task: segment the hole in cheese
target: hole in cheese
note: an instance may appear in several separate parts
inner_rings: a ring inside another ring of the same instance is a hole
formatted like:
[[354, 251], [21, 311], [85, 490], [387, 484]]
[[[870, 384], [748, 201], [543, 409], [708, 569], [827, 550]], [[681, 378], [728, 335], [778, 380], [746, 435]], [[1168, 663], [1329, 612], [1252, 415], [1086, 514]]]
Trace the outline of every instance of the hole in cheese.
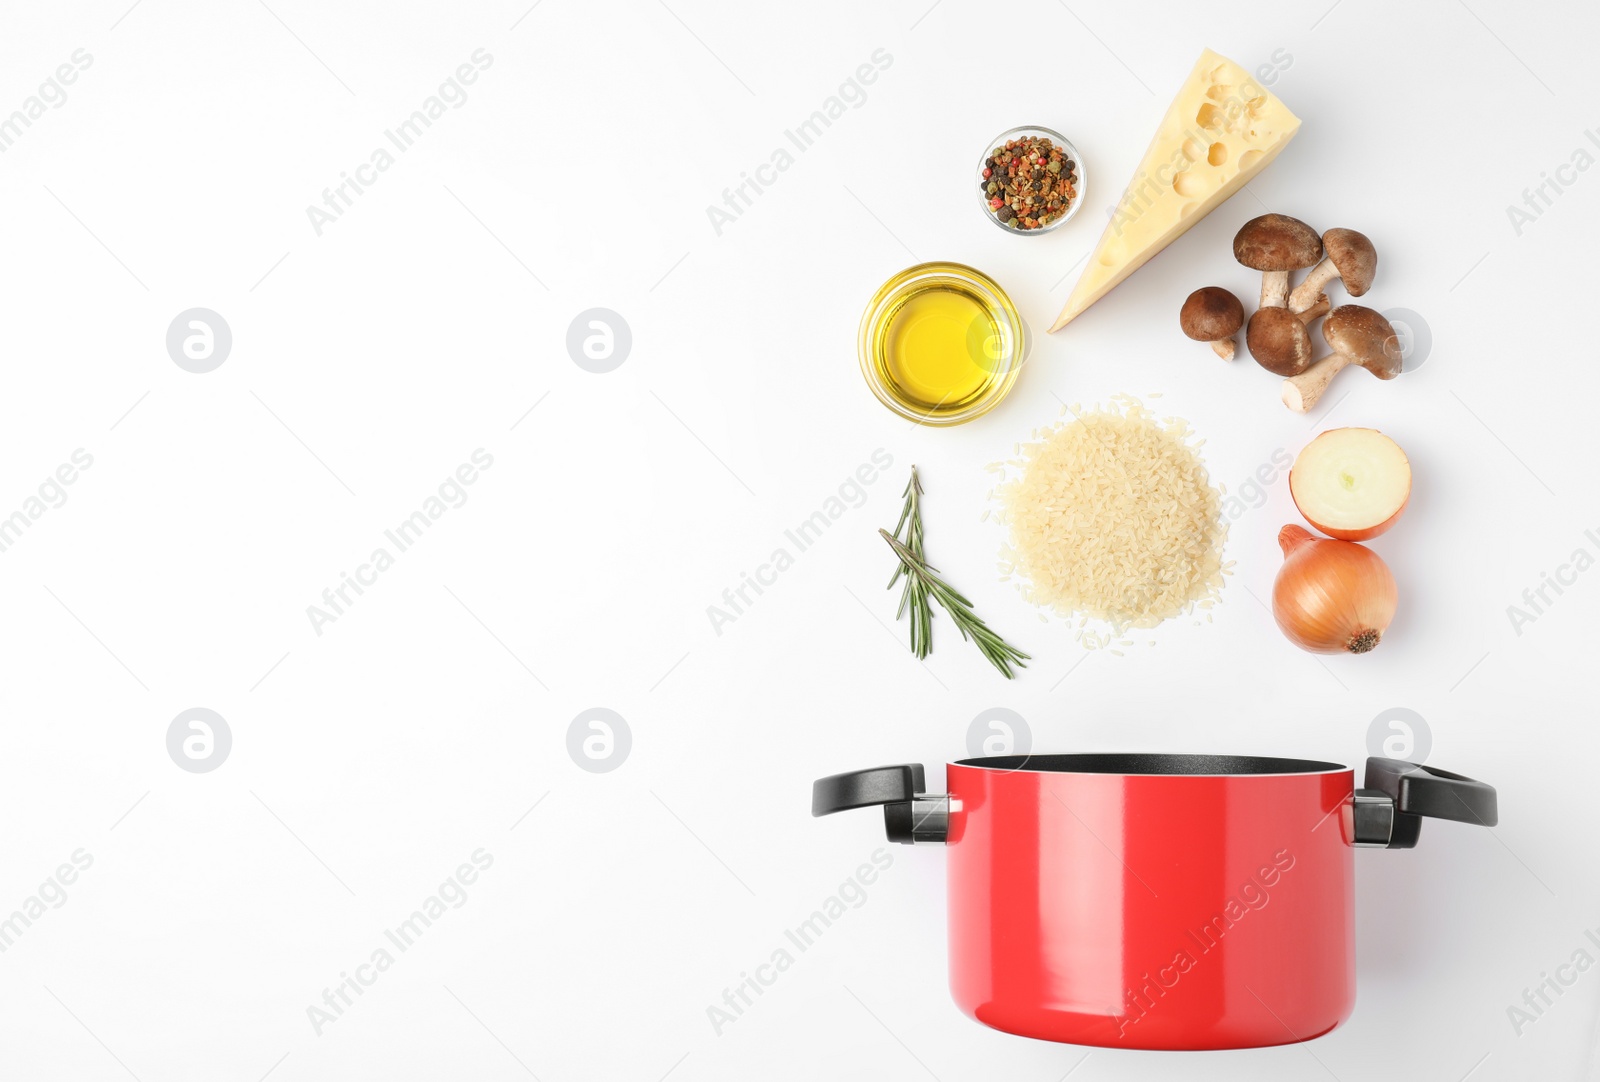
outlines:
[[1219, 130], [1225, 125], [1225, 114], [1214, 104], [1208, 102], [1201, 105], [1196, 114], [1196, 122], [1200, 127], [1210, 130]]
[[1213, 166], [1218, 166], [1222, 165], [1226, 162], [1228, 155], [1228, 150], [1224, 143], [1220, 142], [1215, 142], [1210, 146], [1207, 158], [1208, 162]]
[[1240, 172], [1248, 172], [1254, 165], [1263, 155], [1262, 151], [1253, 149], [1245, 152], [1240, 156], [1239, 163]]
[[1174, 176], [1173, 189], [1180, 196], [1188, 198], [1203, 194], [1207, 187], [1206, 182], [1191, 171], [1186, 170]]

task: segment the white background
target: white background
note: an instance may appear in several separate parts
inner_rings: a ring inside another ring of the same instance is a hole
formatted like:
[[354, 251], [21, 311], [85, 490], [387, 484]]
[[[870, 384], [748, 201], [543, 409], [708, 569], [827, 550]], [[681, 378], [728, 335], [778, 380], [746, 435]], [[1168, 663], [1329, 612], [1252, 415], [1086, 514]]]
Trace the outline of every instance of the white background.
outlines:
[[[1588, 973], [1518, 1036], [1506, 1011], [1600, 926], [1593, 679], [1598, 572], [1589, 571], [1518, 635], [1506, 610], [1600, 529], [1590, 425], [1597, 390], [1590, 322], [1600, 170], [1583, 174], [1519, 235], [1505, 209], [1570, 158], [1596, 123], [1592, 6], [1462, 2], [1184, 5], [904, 0], [777, 7], [726, 3], [348, 4], [117, 2], [7, 8], [0, 40], [0, 114], [17, 107], [80, 47], [94, 62], [0, 158], [5, 257], [0, 262], [0, 514], [11, 514], [79, 447], [95, 462], [0, 558], [4, 650], [0, 916], [19, 906], [80, 847], [94, 863], [0, 958], [0, 1078], [143, 1079], [1037, 1079], [1579, 1078], [1595, 1036], [1600, 974]], [[1403, 706], [1426, 718], [1434, 762], [1500, 788], [1500, 828], [1430, 824], [1417, 851], [1358, 853], [1359, 1004], [1349, 1024], [1314, 1045], [1178, 1057], [1044, 1045], [992, 1032], [960, 1016], [944, 990], [943, 853], [906, 847], [854, 908], [718, 1036], [706, 1013], [883, 844], [878, 816], [807, 817], [813, 778], [875, 763], [958, 759], [976, 714], [1000, 705], [1027, 718], [1036, 750], [1211, 750], [1362, 760], [1376, 715]], [[1375, 655], [1319, 662], [1283, 641], [1266, 611], [1281, 524], [1297, 520], [1281, 477], [1231, 527], [1235, 576], [1209, 626], [1176, 621], [1125, 657], [1085, 653], [996, 580], [985, 468], [1060, 406], [1146, 392], [1197, 427], [1213, 477], [1231, 489], [1332, 423], [1380, 426], [1409, 451], [1418, 484], [1406, 518], [1376, 545], [1402, 584], [1400, 617]], [[1259, 179], [1033, 356], [1004, 406], [958, 430], [909, 429], [870, 398], [856, 369], [855, 322], [879, 282], [921, 259], [963, 260], [998, 278], [1037, 331], [1049, 324], [1172, 93], [1206, 45], [1254, 69], [1283, 50], [1272, 88], [1305, 122], [1298, 139]], [[1334, 384], [1332, 415], [1293, 416], [1249, 359], [1226, 366], [1176, 330], [1181, 297], [1205, 283], [1252, 291], [1228, 244], [1241, 222], [1268, 209], [1368, 232], [1382, 253], [1372, 305], [1421, 312], [1433, 344], [1423, 366], [1386, 385], [1352, 370]], [[892, 525], [910, 463], [923, 469], [930, 556], [1034, 662], [1007, 684], [940, 618], [925, 668], [906, 655], [877, 526]], [[1006, 237], [979, 214], [970, 170], [992, 134], [1028, 122], [1064, 130], [1082, 150], [1091, 182], [1082, 216], [1045, 239]], [[305, 612], [480, 447], [495, 461], [454, 508], [319, 637]], [[480, 847], [495, 861], [454, 908], [319, 1037], [306, 1011]], [[468, 93], [319, 237], [305, 212], [480, 47], [494, 58]], [[720, 637], [705, 613], [881, 447], [894, 467]], [[705, 212], [881, 47], [894, 59], [865, 96], [719, 236]], [[222, 314], [235, 341], [220, 369], [194, 376], [167, 357], [167, 324], [196, 305]], [[234, 747], [214, 773], [180, 771], [165, 749], [168, 723], [196, 705], [226, 717]], [[567, 357], [567, 325], [592, 306], [621, 313], [634, 342], [620, 369], [595, 376]], [[598, 705], [628, 719], [632, 754], [609, 774], [580, 770], [566, 750], [569, 721]]]

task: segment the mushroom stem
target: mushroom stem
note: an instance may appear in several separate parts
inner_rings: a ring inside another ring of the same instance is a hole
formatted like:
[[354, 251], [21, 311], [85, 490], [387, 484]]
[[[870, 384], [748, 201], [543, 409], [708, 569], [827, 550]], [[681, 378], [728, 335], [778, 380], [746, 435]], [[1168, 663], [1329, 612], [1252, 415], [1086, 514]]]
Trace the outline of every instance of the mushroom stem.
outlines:
[[1298, 413], [1308, 413], [1322, 397], [1334, 377], [1352, 362], [1352, 358], [1347, 354], [1335, 353], [1317, 361], [1299, 375], [1285, 379], [1282, 388], [1282, 399], [1287, 407]]
[[1286, 307], [1288, 292], [1289, 272], [1285, 270], [1271, 270], [1263, 272], [1263, 277], [1259, 308]]
[[1307, 276], [1292, 292], [1288, 298], [1288, 305], [1292, 311], [1299, 312], [1314, 305], [1328, 283], [1340, 277], [1338, 268], [1331, 258], [1324, 258], [1309, 272]]
[[1309, 326], [1311, 322], [1327, 313], [1331, 307], [1331, 303], [1326, 293], [1318, 294], [1316, 301], [1308, 307], [1301, 309], [1294, 308], [1291, 303], [1291, 309], [1305, 325]]
[[1235, 358], [1236, 346], [1234, 338], [1229, 337], [1214, 340], [1209, 343], [1216, 354], [1225, 361], [1231, 361]]

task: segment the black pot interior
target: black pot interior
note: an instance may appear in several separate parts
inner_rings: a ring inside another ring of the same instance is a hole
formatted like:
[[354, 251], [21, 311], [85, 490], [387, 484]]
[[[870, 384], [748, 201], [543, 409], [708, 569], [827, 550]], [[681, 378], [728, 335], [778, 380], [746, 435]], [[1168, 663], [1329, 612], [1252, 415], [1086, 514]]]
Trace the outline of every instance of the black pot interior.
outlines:
[[1254, 756], [1133, 753], [1089, 753], [1083, 754], [1008, 755], [971, 758], [957, 761], [957, 765], [997, 770], [1130, 775], [1268, 775], [1326, 773], [1351, 769], [1341, 764], [1312, 760]]

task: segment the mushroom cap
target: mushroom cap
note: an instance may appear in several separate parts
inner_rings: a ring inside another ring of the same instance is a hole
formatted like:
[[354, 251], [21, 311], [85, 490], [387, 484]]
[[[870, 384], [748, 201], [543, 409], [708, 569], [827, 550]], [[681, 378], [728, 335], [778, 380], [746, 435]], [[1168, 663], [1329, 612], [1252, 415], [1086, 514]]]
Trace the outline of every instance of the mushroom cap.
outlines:
[[1380, 379], [1390, 380], [1401, 373], [1403, 360], [1399, 339], [1389, 321], [1375, 310], [1359, 305], [1346, 305], [1333, 309], [1324, 320], [1322, 334], [1328, 346], [1336, 352], [1345, 355]]
[[1234, 238], [1233, 249], [1237, 261], [1249, 268], [1261, 271], [1287, 271], [1312, 267], [1322, 258], [1322, 242], [1315, 230], [1301, 220], [1282, 214], [1270, 213], [1250, 220], [1242, 226]]
[[1298, 315], [1281, 306], [1260, 309], [1250, 317], [1245, 341], [1250, 353], [1261, 367], [1279, 376], [1290, 377], [1298, 375], [1310, 367], [1313, 349], [1309, 333]]
[[1346, 291], [1352, 297], [1362, 296], [1372, 286], [1377, 264], [1377, 253], [1369, 238], [1357, 231], [1343, 228], [1333, 228], [1324, 233], [1322, 239], [1328, 257], [1338, 270]]
[[1233, 293], [1220, 287], [1203, 287], [1190, 294], [1180, 311], [1180, 324], [1185, 336], [1198, 341], [1209, 342], [1232, 337], [1244, 323], [1243, 305]]

